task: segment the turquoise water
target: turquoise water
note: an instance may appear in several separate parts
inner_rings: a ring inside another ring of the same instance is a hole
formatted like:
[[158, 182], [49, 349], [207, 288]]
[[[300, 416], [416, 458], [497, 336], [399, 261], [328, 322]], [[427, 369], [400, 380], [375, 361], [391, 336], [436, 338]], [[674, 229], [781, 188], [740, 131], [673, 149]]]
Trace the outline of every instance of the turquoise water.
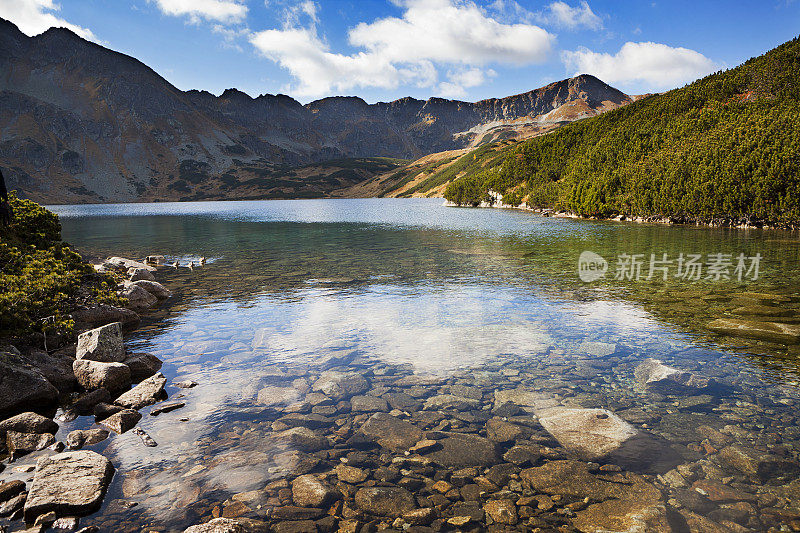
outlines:
[[[799, 400], [794, 351], [781, 343], [715, 336], [704, 327], [711, 319], [729, 316], [741, 292], [777, 293], [794, 299], [800, 289], [800, 237], [796, 233], [666, 226], [548, 218], [524, 211], [444, 208], [438, 199], [379, 199], [54, 206], [61, 218], [64, 239], [88, 257], [164, 255], [182, 267], [160, 269], [157, 276], [175, 295], [143, 318], [142, 327], [127, 338], [129, 350], [151, 352], [166, 362], [163, 371], [173, 381], [196, 380], [194, 389], [167, 388], [174, 399], [182, 395], [187, 407], [158, 417], [145, 416], [140, 424], [160, 445], [146, 449], [131, 432], [99, 445], [119, 469], [103, 509], [84, 523], [124, 530], [147, 526], [173, 531], [208, 518], [235, 495], [257, 490], [287, 474], [289, 467], [277, 459], [282, 450], [270, 440], [275, 416], [258, 407], [256, 396], [265, 383], [312, 382], [320, 367], [335, 361], [371, 375], [389, 367], [448, 380], [518, 368], [521, 382], [589, 406], [623, 409], [652, 405], [653, 400], [635, 391], [631, 371], [636, 362], [651, 357], [737, 385], [736, 391], [715, 398], [717, 412], [706, 404], [687, 414], [722, 427], [721, 411], [748, 398]], [[646, 279], [616, 281], [612, 279], [618, 254], [644, 255], [717, 254], [761, 256], [759, 279], [727, 280]], [[578, 256], [587, 249], [609, 260], [609, 275], [588, 284], [578, 278]], [[615, 356], [599, 364], [585, 348], [588, 341], [615, 345]], [[650, 429], [667, 439], [686, 444], [672, 426], [650, 422]], [[793, 446], [797, 437], [781, 429], [794, 421], [778, 422], [778, 434]], [[207, 265], [191, 270], [185, 266], [206, 256]], [[780, 304], [792, 314], [798, 305], [794, 300]], [[125, 500], [139, 505], [125, 509]]]

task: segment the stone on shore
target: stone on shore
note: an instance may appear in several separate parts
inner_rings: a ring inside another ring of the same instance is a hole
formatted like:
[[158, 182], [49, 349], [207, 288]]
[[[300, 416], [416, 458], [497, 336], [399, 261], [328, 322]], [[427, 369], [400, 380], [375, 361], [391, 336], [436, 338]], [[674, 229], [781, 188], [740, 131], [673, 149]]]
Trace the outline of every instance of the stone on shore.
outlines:
[[16, 496], [24, 491], [26, 486], [24, 481], [19, 480], [15, 480], [11, 481], [5, 482], [0, 482], [0, 502], [4, 502]]
[[85, 393], [80, 396], [69, 408], [69, 412], [73, 412], [78, 415], [86, 416], [94, 414], [94, 407], [100, 403], [110, 403], [112, 399], [111, 395], [107, 389], [101, 387]]
[[0, 353], [0, 402], [0, 418], [14, 414], [20, 411], [43, 408], [47, 408], [57, 401], [59, 392], [41, 373], [30, 368], [16, 355], [9, 353]]
[[649, 358], [637, 366], [634, 372], [637, 382], [648, 390], [664, 394], [684, 392], [708, 387], [713, 381], [687, 371], [683, 371], [667, 366], [655, 359]]
[[121, 363], [126, 357], [122, 334], [121, 325], [118, 321], [81, 333], [78, 337], [78, 342], [76, 350], [76, 359], [97, 361], [98, 362], [112, 362]]
[[146, 353], [133, 353], [122, 362], [129, 367], [131, 374], [131, 381], [137, 383], [156, 374], [161, 368], [163, 364], [161, 360], [152, 354]]
[[87, 390], [91, 390], [99, 388], [104, 388], [111, 392], [118, 392], [129, 387], [131, 383], [131, 376], [130, 369], [124, 363], [108, 362], [99, 362], [95, 361], [78, 359], [73, 362], [73, 370], [80, 386]]
[[381, 486], [379, 487], [372, 487], [362, 488], [357, 491], [355, 495], [355, 504], [357, 508], [367, 513], [378, 516], [397, 517], [416, 508], [416, 504], [414, 498], [410, 492], [405, 489], [398, 487], [389, 487]]
[[367, 438], [376, 442], [383, 447], [395, 451], [402, 451], [409, 448], [422, 439], [424, 435], [421, 430], [409, 422], [402, 420], [387, 413], [376, 413], [365, 422], [360, 429], [360, 433]]
[[292, 497], [295, 504], [300, 507], [321, 507], [326, 504], [335, 499], [338, 495], [332, 488], [312, 474], [306, 474], [298, 477], [292, 482]]
[[74, 430], [67, 435], [66, 442], [67, 447], [71, 449], [79, 449], [85, 446], [90, 446], [102, 442], [108, 438], [109, 432], [106, 430], [95, 428], [94, 429], [78, 430]]
[[133, 260], [116, 256], [112, 256], [104, 261], [103, 266], [110, 269], [121, 270], [126, 272], [131, 268], [145, 269], [151, 272], [156, 272], [156, 268], [147, 264]]
[[77, 329], [82, 329], [96, 327], [115, 322], [121, 323], [124, 328], [134, 328], [139, 324], [140, 318], [137, 313], [129, 309], [113, 306], [106, 304], [98, 304], [92, 306], [78, 309], [69, 314], [76, 324]]
[[107, 458], [92, 451], [73, 451], [58, 454], [48, 457], [43, 457], [38, 460], [34, 478], [29, 491], [24, 510], [26, 520], [32, 521], [40, 515], [52, 511], [60, 516], [81, 515], [89, 513], [99, 508], [115, 469]]
[[145, 310], [154, 306], [158, 303], [158, 299], [145, 289], [135, 284], [131, 284], [122, 289], [119, 294], [128, 300], [128, 307], [135, 310]]
[[142, 416], [138, 411], [128, 409], [124, 409], [102, 420], [100, 423], [119, 434], [126, 432], [134, 427], [138, 423]]
[[65, 356], [60, 356], [51, 355], [42, 350], [37, 349], [33, 349], [22, 355], [26, 362], [49, 381], [62, 395], [73, 391], [77, 386], [77, 381], [72, 370], [72, 358]]
[[782, 323], [751, 320], [722, 318], [710, 322], [707, 327], [714, 332], [737, 337], [749, 338], [785, 344], [795, 344], [800, 343], [800, 324], [788, 324]]
[[17, 458], [36, 451], [42, 450], [55, 443], [55, 438], [53, 434], [49, 433], [25, 433], [14, 431], [8, 431], [6, 434], [6, 445], [8, 452], [12, 457]]
[[314, 382], [312, 390], [321, 392], [335, 400], [343, 400], [355, 395], [361, 394], [369, 389], [369, 383], [360, 373], [352, 372], [326, 371], [321, 374], [319, 379]]
[[58, 424], [51, 419], [33, 412], [25, 412], [4, 420], [0, 422], [0, 440], [5, 440], [5, 436], [8, 431], [14, 431], [24, 433], [35, 433], [39, 434], [48, 433], [55, 434], [59, 428]]
[[164, 398], [164, 388], [166, 384], [166, 377], [159, 373], [146, 379], [130, 390], [124, 393], [116, 399], [114, 403], [127, 408], [137, 410], [149, 405], [151, 405]]
[[140, 280], [136, 281], [125, 282], [125, 287], [132, 286], [137, 286], [143, 289], [160, 300], [166, 299], [172, 296], [171, 291], [167, 289], [164, 285], [158, 282], [150, 280]]
[[143, 280], [154, 281], [155, 278], [151, 271], [143, 268], [130, 267], [127, 271], [128, 276], [130, 281], [138, 281]]

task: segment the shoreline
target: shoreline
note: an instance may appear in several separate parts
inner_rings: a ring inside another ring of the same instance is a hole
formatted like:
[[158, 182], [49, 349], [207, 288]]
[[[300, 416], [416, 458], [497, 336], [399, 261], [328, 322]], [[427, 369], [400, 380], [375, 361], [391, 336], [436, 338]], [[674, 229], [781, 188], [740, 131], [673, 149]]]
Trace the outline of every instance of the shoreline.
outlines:
[[795, 232], [800, 230], [800, 223], [787, 225], [782, 225], [761, 221], [748, 221], [731, 217], [718, 217], [710, 219], [676, 216], [662, 216], [658, 215], [634, 217], [625, 215], [604, 216], [585, 216], [574, 212], [557, 210], [550, 208], [531, 207], [524, 203], [517, 206], [502, 203], [500, 193], [495, 193], [496, 202], [482, 202], [477, 206], [457, 204], [446, 199], [442, 205], [443, 207], [511, 209], [536, 213], [544, 217], [560, 218], [645, 224], [656, 224], [670, 226], [688, 226], [729, 229], [746, 230], [758, 229], [765, 230], [778, 230]]

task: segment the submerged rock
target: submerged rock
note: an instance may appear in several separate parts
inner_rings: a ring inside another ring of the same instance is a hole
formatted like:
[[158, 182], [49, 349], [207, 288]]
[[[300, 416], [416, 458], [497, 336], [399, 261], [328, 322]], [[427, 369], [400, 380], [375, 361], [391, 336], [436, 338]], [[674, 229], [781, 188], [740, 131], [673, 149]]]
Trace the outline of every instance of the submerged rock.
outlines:
[[451, 410], [462, 411], [478, 409], [480, 406], [481, 401], [474, 399], [461, 397], [449, 394], [440, 395], [434, 396], [425, 401], [424, 408], [426, 410]]
[[238, 518], [232, 519], [230, 518], [220, 517], [211, 520], [207, 523], [192, 526], [184, 530], [184, 533], [268, 533], [270, 530], [269, 524], [258, 520], [243, 518]]
[[355, 504], [357, 508], [372, 515], [394, 517], [399, 516], [416, 508], [416, 504], [414, 498], [410, 492], [405, 489], [398, 487], [382, 487], [374, 487], [362, 488], [357, 491], [355, 495]]
[[73, 370], [77, 379], [79, 384], [86, 390], [91, 390], [99, 388], [104, 388], [109, 391], [116, 392], [123, 390], [129, 387], [131, 383], [130, 369], [124, 363], [108, 362], [100, 362], [89, 360], [84, 360], [78, 359], [73, 362]]
[[687, 371], [682, 371], [665, 365], [660, 361], [651, 358], [646, 360], [637, 366], [634, 373], [638, 383], [648, 390], [664, 394], [680, 392], [685, 392], [688, 390], [705, 388], [714, 383], [713, 380], [692, 373]]
[[498, 409], [508, 403], [522, 407], [526, 407], [534, 411], [560, 405], [558, 401], [550, 395], [527, 387], [518, 387], [520, 388], [505, 390], [499, 390], [494, 392], [494, 408]]
[[422, 431], [414, 425], [391, 415], [387, 413], [376, 413], [369, 418], [362, 426], [359, 431], [362, 435], [383, 447], [395, 451], [401, 451], [409, 448], [422, 439], [423, 435]]
[[292, 495], [295, 505], [302, 507], [320, 507], [335, 499], [338, 495], [332, 488], [312, 474], [307, 474], [297, 477], [292, 483]]
[[285, 443], [302, 451], [311, 452], [319, 451], [328, 448], [330, 444], [327, 438], [319, 432], [303, 427], [294, 427], [277, 435], [279, 442]]
[[35, 475], [24, 507], [26, 520], [33, 521], [37, 516], [54, 510], [59, 516], [80, 515], [89, 513], [97, 509], [101, 503], [114, 472], [114, 468], [108, 459], [92, 451], [73, 451], [40, 458], [37, 463]]
[[636, 470], [650, 470], [665, 471], [673, 467], [679, 462], [679, 458], [667, 443], [637, 429], [610, 411], [603, 409], [562, 408], [549, 409], [540, 416], [539, 422], [564, 448], [583, 460], [596, 460], [603, 459]]
[[485, 438], [473, 434], [457, 433], [442, 433], [443, 438], [438, 438], [437, 441], [441, 448], [428, 453], [425, 457], [444, 466], [454, 468], [460, 468], [474, 466], [490, 466], [499, 462], [499, 456], [495, 443]]
[[712, 331], [723, 334], [732, 336], [756, 339], [787, 344], [795, 344], [800, 343], [800, 324], [788, 324], [776, 322], [757, 321], [753, 320], [721, 318], [713, 321], [706, 326]]
[[103, 362], [112, 362], [121, 363], [126, 357], [123, 342], [121, 323], [115, 322], [81, 333], [78, 337], [78, 342], [76, 350], [76, 359], [82, 359]]
[[720, 450], [719, 457], [722, 462], [738, 470], [748, 476], [756, 478], [763, 483], [770, 480], [778, 481], [796, 478], [800, 473], [800, 465], [796, 462], [761, 451], [736, 445], [731, 445]]
[[166, 382], [166, 377], [159, 373], [146, 379], [134, 387], [117, 398], [114, 403], [127, 408], [137, 410], [148, 405], [154, 404], [165, 396], [164, 389]]
[[352, 372], [325, 371], [313, 385], [313, 390], [321, 392], [335, 400], [341, 400], [366, 392], [369, 388], [369, 383], [360, 373]]

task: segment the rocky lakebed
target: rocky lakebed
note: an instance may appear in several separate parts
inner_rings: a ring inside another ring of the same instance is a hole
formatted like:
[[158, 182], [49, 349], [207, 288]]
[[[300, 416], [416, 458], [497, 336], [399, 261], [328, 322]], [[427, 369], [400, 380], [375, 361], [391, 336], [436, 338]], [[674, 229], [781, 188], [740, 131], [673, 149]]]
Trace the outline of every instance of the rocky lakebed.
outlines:
[[[115, 441], [131, 436], [140, 455], [159, 448], [159, 434], [150, 435], [142, 422], [157, 416], [165, 431], [180, 434], [187, 402], [202, 402], [200, 380], [168, 380], [156, 355], [127, 351], [122, 335], [137, 323], [137, 316], [172, 296], [155, 278], [156, 266], [113, 257], [98, 268], [125, 271], [130, 280], [121, 287], [131, 309], [104, 307], [76, 311], [76, 320], [85, 327], [76, 345], [50, 353], [4, 347], [0, 402], [0, 454], [0, 514], [2, 531], [56, 531], [319, 532], [430, 531], [731, 532], [800, 530], [800, 430], [797, 391], [783, 383], [765, 384], [761, 377], [741, 371], [735, 360], [698, 361], [697, 349], [659, 351], [658, 343], [633, 350], [623, 343], [589, 341], [567, 347], [542, 340], [527, 346], [525, 357], [502, 355], [445, 375], [414, 371], [413, 364], [388, 362], [347, 351], [300, 363], [289, 361], [254, 365], [236, 413], [215, 431], [170, 451], [170, 461], [119, 469], [125, 458]], [[798, 338], [796, 323], [729, 318], [710, 323], [709, 328], [723, 334], [793, 344]], [[775, 294], [740, 293], [735, 301], [771, 317], [793, 315], [791, 298]], [[182, 361], [188, 365], [202, 363], [202, 352], [217, 349], [207, 343], [231, 338], [230, 333], [194, 331], [184, 353], [201, 353]], [[229, 341], [229, 350], [255, 356], [246, 345]]]

